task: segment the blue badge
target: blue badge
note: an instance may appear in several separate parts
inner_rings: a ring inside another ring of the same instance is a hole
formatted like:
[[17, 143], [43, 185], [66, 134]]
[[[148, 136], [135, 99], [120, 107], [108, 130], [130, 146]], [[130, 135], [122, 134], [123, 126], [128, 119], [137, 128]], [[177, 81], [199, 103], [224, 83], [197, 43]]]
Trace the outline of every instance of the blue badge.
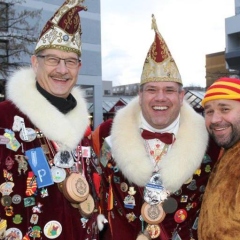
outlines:
[[40, 147], [32, 149], [26, 151], [26, 155], [28, 159], [28, 162], [31, 167], [33, 172], [36, 177], [37, 183], [38, 188], [47, 187], [45, 186], [53, 185], [54, 183], [51, 172], [50, 168], [45, 155], [42, 148]]

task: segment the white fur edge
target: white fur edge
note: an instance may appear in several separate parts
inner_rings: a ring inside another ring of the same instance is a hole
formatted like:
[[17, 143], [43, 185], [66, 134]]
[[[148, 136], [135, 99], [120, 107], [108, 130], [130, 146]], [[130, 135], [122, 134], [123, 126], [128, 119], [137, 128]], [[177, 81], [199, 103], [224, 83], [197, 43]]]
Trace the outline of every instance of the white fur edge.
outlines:
[[99, 214], [97, 217], [97, 223], [99, 231], [102, 231], [104, 227], [104, 224], [108, 223], [108, 222], [104, 215], [103, 214]]

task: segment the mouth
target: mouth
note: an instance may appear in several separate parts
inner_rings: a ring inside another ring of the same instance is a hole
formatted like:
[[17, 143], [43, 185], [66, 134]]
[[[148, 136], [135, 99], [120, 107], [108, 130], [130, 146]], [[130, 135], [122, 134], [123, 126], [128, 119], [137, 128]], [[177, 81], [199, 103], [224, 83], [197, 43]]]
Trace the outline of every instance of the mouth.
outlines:
[[63, 77], [51, 76], [52, 79], [56, 81], [58, 81], [65, 82], [69, 80], [71, 78], [65, 77]]
[[222, 131], [228, 128], [226, 127], [223, 128], [223, 127], [219, 128], [211, 128], [215, 131]]
[[168, 107], [166, 106], [153, 106], [153, 109], [157, 111], [164, 111], [168, 109]]

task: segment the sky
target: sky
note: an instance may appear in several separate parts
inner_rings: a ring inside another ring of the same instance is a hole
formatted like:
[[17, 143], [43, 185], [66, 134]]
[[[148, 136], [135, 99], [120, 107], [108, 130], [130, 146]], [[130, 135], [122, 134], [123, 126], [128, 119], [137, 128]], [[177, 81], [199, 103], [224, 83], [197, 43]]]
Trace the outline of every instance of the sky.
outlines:
[[205, 63], [206, 55], [226, 50], [225, 49], [225, 19], [235, 15], [235, 0], [120, 0], [101, 0], [102, 67], [102, 72], [103, 80], [112, 81], [114, 86], [135, 83], [139, 83], [145, 58], [155, 36], [154, 32], [151, 28], [152, 14], [154, 14], [156, 19], [159, 31], [163, 37], [178, 67], [184, 86], [195, 86], [206, 87], [205, 70]]

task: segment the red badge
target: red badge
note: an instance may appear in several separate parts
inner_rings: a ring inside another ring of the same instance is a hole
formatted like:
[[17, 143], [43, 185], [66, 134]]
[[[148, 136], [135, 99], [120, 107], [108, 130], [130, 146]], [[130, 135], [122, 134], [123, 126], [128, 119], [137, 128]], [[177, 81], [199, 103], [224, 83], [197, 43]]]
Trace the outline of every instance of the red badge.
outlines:
[[187, 217], [187, 213], [186, 210], [182, 209], [180, 209], [175, 213], [174, 218], [174, 219], [177, 223], [181, 223], [185, 221]]

